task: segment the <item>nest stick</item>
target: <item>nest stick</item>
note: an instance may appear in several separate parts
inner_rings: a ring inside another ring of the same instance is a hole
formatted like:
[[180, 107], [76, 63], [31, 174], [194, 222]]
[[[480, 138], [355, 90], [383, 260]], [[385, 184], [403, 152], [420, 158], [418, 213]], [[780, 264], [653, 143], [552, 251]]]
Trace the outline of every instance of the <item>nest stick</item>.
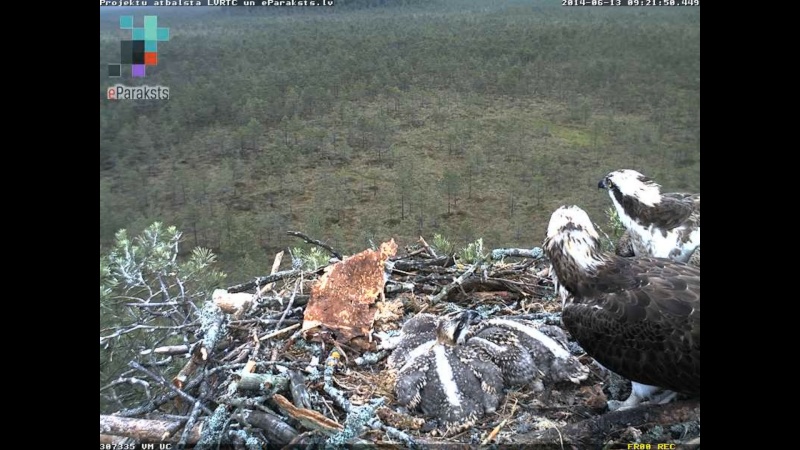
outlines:
[[339, 260], [343, 260], [342, 255], [330, 246], [318, 240], [311, 238], [305, 234], [301, 232], [293, 231], [287, 231], [287, 235], [288, 235], [300, 238], [306, 242], [310, 244], [315, 245], [322, 248], [326, 250], [333, 256], [339, 259]]
[[288, 313], [291, 309], [301, 281], [301, 278], [299, 278], [295, 281], [295, 285], [291, 296], [286, 307], [275, 328], [275, 330], [279, 330]]

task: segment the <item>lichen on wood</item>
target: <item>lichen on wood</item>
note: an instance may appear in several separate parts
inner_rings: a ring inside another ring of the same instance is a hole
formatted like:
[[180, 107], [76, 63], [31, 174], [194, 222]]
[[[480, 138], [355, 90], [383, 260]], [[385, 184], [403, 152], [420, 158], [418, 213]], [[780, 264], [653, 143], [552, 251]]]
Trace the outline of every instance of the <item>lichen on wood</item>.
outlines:
[[[468, 265], [456, 264], [452, 257], [434, 255], [423, 247], [398, 255], [374, 249], [365, 270], [341, 271], [353, 256], [329, 267], [328, 274], [273, 269], [274, 274], [222, 290], [252, 297], [253, 303], [236, 318], [209, 301], [184, 325], [195, 339], [151, 344], [152, 350], [139, 354], [144, 359], [157, 354], [187, 361], [170, 372], [163, 366], [132, 364], [138, 380], [148, 385], [147, 400], [137, 407], [120, 411], [116, 417], [162, 417], [157, 421], [141, 422], [141, 433], [168, 434], [168, 442], [176, 443], [184, 435], [187, 447], [200, 440], [199, 430], [216, 414], [228, 413], [222, 433], [214, 435], [217, 443], [272, 449], [330, 445], [428, 447], [440, 445], [465, 446], [481, 442], [503, 423], [491, 442], [497, 445], [540, 445], [544, 448], [560, 448], [561, 438], [565, 445], [599, 447], [631, 435], [693, 445], [699, 433], [699, 406], [696, 415], [647, 413], [660, 426], [622, 424], [622, 419], [604, 412], [605, 400], [625, 398], [626, 380], [617, 379], [592, 363], [576, 343], [568, 342], [570, 352], [592, 368], [589, 379], [576, 386], [558, 386], [541, 394], [526, 388], [507, 392], [497, 412], [476, 423], [469, 432], [442, 439], [435, 430], [437, 425], [417, 412], [398, 408], [394, 396], [394, 378], [384, 364], [392, 349], [392, 337], [406, 320], [422, 312], [440, 315], [471, 309], [477, 310], [482, 318], [526, 319], [539, 324], [561, 326], [560, 301], [556, 302], [546, 260], [508, 248], [490, 253], [501, 258]], [[335, 291], [350, 304], [349, 309], [321, 308], [311, 286], [332, 283], [335, 270], [343, 287], [354, 280], [369, 289], [339, 289]], [[357, 321], [327, 319], [332, 313], [345, 311], [352, 315], [354, 310], [371, 310]], [[101, 434], [106, 442], [121, 437], [123, 429], [102, 428], [109, 421], [101, 416]], [[317, 327], [300, 330], [302, 322], [312, 311], [320, 322]], [[599, 434], [589, 442], [580, 440], [588, 429]], [[544, 424], [558, 427], [561, 436], [555, 431], [537, 430]], [[259, 292], [259, 287], [272, 283], [271, 290]], [[508, 263], [504, 260], [513, 257], [524, 259]], [[160, 410], [170, 410], [168, 421]], [[169, 383], [179, 375], [180, 384]], [[596, 427], [609, 426], [604, 432]]]

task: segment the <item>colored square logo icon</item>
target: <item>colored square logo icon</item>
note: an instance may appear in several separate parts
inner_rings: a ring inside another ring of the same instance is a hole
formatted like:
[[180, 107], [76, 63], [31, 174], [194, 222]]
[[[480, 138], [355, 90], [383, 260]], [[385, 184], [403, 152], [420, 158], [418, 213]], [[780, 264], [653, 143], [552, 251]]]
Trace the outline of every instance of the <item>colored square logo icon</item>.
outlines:
[[120, 29], [132, 29], [133, 27], [133, 16], [120, 16]]
[[121, 64], [108, 64], [108, 76], [111, 77], [121, 77]]
[[134, 16], [120, 16], [120, 29], [131, 31], [130, 39], [123, 39], [120, 43], [120, 63], [108, 65], [108, 77], [121, 77], [123, 70], [122, 65], [130, 65], [131, 76], [135, 78], [145, 77], [145, 66], [158, 66], [158, 41], [164, 42], [169, 40], [169, 27], [158, 27], [158, 18], [154, 15], [143, 16], [142, 27], [135, 26]]

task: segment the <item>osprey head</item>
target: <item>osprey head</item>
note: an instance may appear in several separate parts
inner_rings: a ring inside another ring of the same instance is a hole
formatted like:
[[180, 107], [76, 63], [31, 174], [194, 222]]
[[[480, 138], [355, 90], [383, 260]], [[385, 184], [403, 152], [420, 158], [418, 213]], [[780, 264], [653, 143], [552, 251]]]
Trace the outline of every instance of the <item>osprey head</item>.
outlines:
[[465, 340], [471, 325], [479, 323], [481, 319], [479, 314], [475, 311], [471, 310], [465, 310], [455, 315], [454, 317], [441, 320], [437, 328], [437, 340], [441, 343], [453, 346], [454, 345], [462, 344]]
[[556, 262], [563, 259], [572, 261], [583, 270], [595, 269], [601, 261], [599, 236], [586, 212], [577, 206], [561, 206], [551, 216], [545, 241], [543, 247], [558, 273], [559, 266]]
[[567, 236], [572, 235], [584, 235], [584, 239], [596, 241], [599, 240], [599, 236], [592, 223], [587, 213], [579, 207], [574, 206], [563, 206], [554, 211], [549, 222], [547, 234], [547, 240], [556, 239], [562, 239]]
[[661, 197], [660, 186], [649, 178], [635, 170], [627, 169], [609, 172], [598, 184], [598, 188], [609, 190], [610, 195], [620, 201], [621, 197], [627, 196], [635, 198], [641, 203], [649, 206], [653, 206], [661, 201]]

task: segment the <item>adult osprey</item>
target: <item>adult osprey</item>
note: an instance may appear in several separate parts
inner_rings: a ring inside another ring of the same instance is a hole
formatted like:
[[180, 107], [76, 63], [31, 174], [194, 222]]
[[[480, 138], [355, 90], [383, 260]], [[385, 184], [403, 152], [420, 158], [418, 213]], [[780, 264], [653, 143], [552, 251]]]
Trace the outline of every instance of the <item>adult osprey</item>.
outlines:
[[628, 258], [600, 252], [599, 236], [587, 214], [576, 206], [558, 208], [552, 215], [543, 247], [552, 264], [564, 301], [562, 317], [565, 326], [587, 353], [604, 366], [633, 382], [632, 394], [622, 405], [631, 407], [660, 388], [693, 395], [700, 395], [700, 268], [666, 259], [643, 256]]
[[[635, 256], [652, 256], [671, 259], [680, 262], [689, 262], [693, 252], [700, 246], [700, 194], [673, 193], [661, 194], [660, 186], [649, 178], [634, 170], [624, 169], [610, 172], [598, 184], [599, 188], [607, 189], [620, 219], [630, 237], [630, 245]], [[699, 254], [696, 260], [699, 266]]]

